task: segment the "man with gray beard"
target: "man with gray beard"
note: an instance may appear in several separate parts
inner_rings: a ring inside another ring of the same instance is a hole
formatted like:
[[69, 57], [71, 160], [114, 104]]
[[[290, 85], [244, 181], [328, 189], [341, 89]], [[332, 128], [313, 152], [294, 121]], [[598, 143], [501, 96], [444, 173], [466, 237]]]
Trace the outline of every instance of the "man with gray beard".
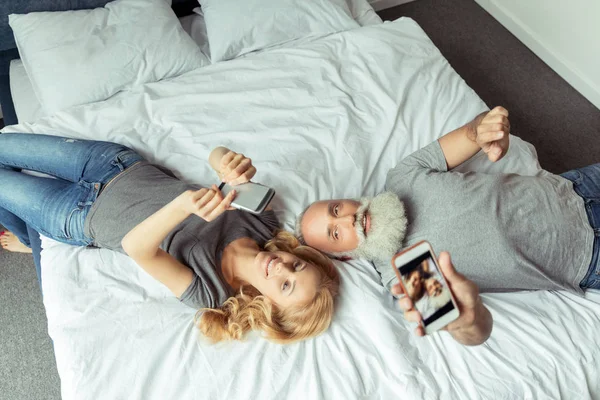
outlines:
[[[600, 164], [571, 171], [559, 176], [543, 170], [534, 176], [507, 174], [461, 173], [450, 171], [483, 149], [492, 163], [499, 160], [508, 152], [510, 126], [507, 110], [497, 107], [412, 154], [387, 173], [386, 192], [372, 198], [318, 201], [312, 204], [298, 217], [295, 234], [307, 244], [337, 258], [365, 258], [373, 261], [385, 287], [398, 295], [402, 291], [390, 262], [398, 250], [423, 240], [428, 240], [439, 255], [440, 266], [458, 303], [461, 316], [447, 327], [455, 339], [463, 343], [473, 344], [487, 340], [485, 321], [489, 318], [486, 307], [470, 308], [467, 304], [479, 304], [478, 286], [484, 291], [545, 290], [566, 290], [581, 295], [586, 287], [600, 288], [600, 261], [600, 235], [595, 239], [593, 226], [599, 233], [600, 199]], [[406, 296], [399, 301], [408, 320], [419, 321], [422, 317], [413, 308], [413, 302]], [[454, 329], [462, 325], [466, 314], [472, 315], [470, 335], [467, 339]], [[454, 271], [447, 254], [439, 250], [450, 250], [458, 269], [464, 276]], [[454, 279], [458, 276], [471, 285], [459, 288]], [[586, 208], [586, 202], [594, 205]]]

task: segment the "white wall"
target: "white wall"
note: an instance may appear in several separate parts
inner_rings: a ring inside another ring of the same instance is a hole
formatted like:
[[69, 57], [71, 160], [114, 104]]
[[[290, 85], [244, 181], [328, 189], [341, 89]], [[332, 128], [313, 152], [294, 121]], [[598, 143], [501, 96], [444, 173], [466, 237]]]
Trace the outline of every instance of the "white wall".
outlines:
[[600, 0], [475, 0], [569, 83], [600, 109]]

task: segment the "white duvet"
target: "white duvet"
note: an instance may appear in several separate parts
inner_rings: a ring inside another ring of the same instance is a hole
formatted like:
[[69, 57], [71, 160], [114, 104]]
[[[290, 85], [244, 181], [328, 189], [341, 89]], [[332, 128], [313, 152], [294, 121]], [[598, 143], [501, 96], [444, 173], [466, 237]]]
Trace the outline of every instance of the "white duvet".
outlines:
[[[193, 313], [126, 257], [108, 250], [76, 248], [44, 239], [42, 257], [44, 300], [65, 399], [394, 399], [523, 399], [592, 398], [600, 396], [599, 359], [600, 294], [589, 292], [584, 299], [562, 292], [535, 292], [483, 295], [495, 319], [493, 335], [484, 346], [472, 348], [460, 346], [444, 333], [422, 338], [413, 337], [413, 327], [405, 322], [368, 262], [336, 263], [343, 279], [336, 316], [329, 331], [315, 339], [288, 346], [272, 344], [253, 333], [245, 342], [210, 344], [198, 334], [192, 322]], [[205, 161], [211, 148], [223, 144], [250, 156], [258, 170], [255, 180], [273, 186], [278, 193], [273, 205], [286, 228], [292, 227], [294, 215], [315, 199], [377, 194], [383, 187], [386, 172], [403, 157], [471, 119], [487, 107], [452, 69], [414, 20], [401, 19], [394, 22], [331, 35], [300, 46], [277, 49], [206, 67], [167, 81], [145, 85], [102, 102], [76, 107], [36, 122], [4, 128], [5, 132], [33, 132], [118, 142], [133, 147], [150, 160], [170, 168], [184, 180], [207, 185], [218, 180]], [[534, 174], [539, 168], [533, 147], [513, 136], [508, 157], [495, 165], [478, 156], [461, 168]]]

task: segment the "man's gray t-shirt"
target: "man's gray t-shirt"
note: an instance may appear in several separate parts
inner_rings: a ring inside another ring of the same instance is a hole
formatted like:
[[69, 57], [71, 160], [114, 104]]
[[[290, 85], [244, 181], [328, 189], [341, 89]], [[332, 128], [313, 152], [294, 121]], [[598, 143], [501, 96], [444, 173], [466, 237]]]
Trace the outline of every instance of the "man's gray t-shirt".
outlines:
[[[235, 293], [226, 282], [221, 270], [221, 258], [223, 250], [228, 244], [240, 238], [248, 237], [256, 241], [261, 248], [279, 226], [277, 219], [273, 211], [267, 211], [259, 215], [255, 215], [237, 210], [225, 212], [215, 220], [208, 222], [195, 215], [191, 215], [173, 229], [163, 241], [160, 247], [179, 261], [194, 270], [194, 279], [180, 298], [183, 303], [196, 309], [205, 307], [216, 308]], [[122, 238], [133, 228], [188, 189], [197, 190], [198, 187], [189, 185], [167, 174], [157, 167], [146, 162], [142, 162], [132, 166], [116, 177], [104, 190], [92, 206], [86, 218], [84, 229], [86, 234], [93, 239], [95, 246], [124, 252], [121, 243]]]
[[[422, 240], [430, 241], [435, 252], [449, 251], [455, 268], [477, 284], [482, 291], [501, 291], [536, 289], [567, 290], [582, 294], [579, 284], [587, 272], [592, 256], [594, 235], [588, 221], [583, 200], [574, 192], [571, 181], [543, 170], [535, 176], [522, 176], [514, 174], [491, 175], [473, 172], [464, 173], [448, 172], [440, 142], [436, 141], [406, 158], [396, 167], [388, 172], [386, 190], [396, 193], [405, 206], [408, 226], [403, 248]], [[376, 267], [382, 276], [382, 283], [389, 288], [397, 281], [390, 263], [378, 263]]]

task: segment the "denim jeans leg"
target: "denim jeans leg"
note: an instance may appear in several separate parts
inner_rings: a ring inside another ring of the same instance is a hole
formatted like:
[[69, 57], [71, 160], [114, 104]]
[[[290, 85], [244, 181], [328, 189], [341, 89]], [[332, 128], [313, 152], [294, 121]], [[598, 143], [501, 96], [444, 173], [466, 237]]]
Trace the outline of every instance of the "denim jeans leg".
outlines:
[[593, 247], [592, 260], [586, 275], [580, 284], [581, 288], [591, 288], [600, 289], [600, 164], [595, 164], [566, 172], [560, 175], [573, 182], [573, 189], [584, 201], [589, 223], [595, 234]]
[[41, 241], [39, 233], [30, 227], [28, 225], [28, 230], [30, 246], [32, 250], [32, 253], [37, 277], [41, 292], [42, 290], [41, 261]]
[[93, 240], [85, 235], [83, 227], [87, 213], [97, 196], [99, 187], [82, 181], [74, 183], [61, 179], [43, 178], [5, 169], [0, 169], [0, 208], [4, 208], [21, 219], [34, 230], [55, 240], [70, 244], [84, 246], [90, 245]]
[[0, 136], [0, 164], [6, 167], [31, 170], [40, 172], [72, 182], [85, 181], [89, 183], [96, 183], [105, 184], [117, 174], [132, 164], [143, 159], [136, 152], [122, 145], [109, 142], [82, 140], [46, 135], [36, 134], [5, 133]]
[[3, 208], [0, 208], [0, 224], [15, 235], [22, 243], [29, 247], [31, 247], [26, 223], [21, 219], [17, 216], [7, 210]]

